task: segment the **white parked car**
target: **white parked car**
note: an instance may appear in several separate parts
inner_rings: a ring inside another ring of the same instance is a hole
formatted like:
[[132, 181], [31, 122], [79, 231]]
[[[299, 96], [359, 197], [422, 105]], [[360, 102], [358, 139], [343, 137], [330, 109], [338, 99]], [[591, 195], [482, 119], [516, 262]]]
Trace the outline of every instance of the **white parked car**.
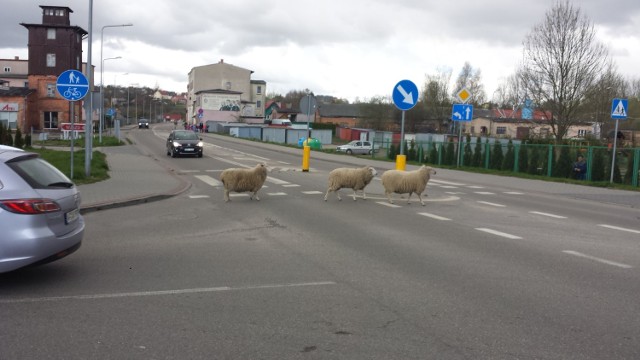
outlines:
[[337, 152], [344, 152], [347, 154], [372, 154], [373, 151], [377, 152], [380, 149], [376, 146], [374, 151], [374, 146], [371, 141], [354, 140], [344, 145], [338, 146], [336, 149]]

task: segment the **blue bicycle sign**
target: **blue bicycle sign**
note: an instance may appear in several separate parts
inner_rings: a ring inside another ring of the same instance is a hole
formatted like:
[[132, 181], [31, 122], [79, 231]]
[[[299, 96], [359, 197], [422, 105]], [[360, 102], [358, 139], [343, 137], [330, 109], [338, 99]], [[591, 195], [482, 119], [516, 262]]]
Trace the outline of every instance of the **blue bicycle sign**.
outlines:
[[74, 101], [81, 100], [87, 94], [89, 87], [88, 80], [80, 71], [74, 70], [67, 70], [60, 75], [57, 80], [56, 87], [61, 96], [70, 101]]

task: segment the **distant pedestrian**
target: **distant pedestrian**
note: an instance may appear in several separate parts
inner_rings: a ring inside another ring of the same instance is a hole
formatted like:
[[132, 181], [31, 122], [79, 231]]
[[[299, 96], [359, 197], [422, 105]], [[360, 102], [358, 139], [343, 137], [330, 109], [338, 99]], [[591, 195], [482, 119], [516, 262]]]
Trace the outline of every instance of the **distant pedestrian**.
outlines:
[[573, 170], [574, 178], [578, 180], [585, 180], [586, 178], [587, 166], [583, 156], [580, 153], [577, 157], [577, 161], [573, 163]]

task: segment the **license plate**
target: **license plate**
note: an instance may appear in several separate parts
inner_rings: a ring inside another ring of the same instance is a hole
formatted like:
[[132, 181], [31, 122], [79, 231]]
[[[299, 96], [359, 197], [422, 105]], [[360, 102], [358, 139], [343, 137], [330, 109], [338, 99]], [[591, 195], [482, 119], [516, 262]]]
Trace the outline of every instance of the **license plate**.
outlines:
[[70, 224], [78, 220], [79, 216], [79, 209], [77, 208], [73, 210], [66, 213], [65, 214], [65, 224]]
[[184, 151], [190, 152], [188, 151], [193, 151], [196, 149], [190, 148], [185, 148]]

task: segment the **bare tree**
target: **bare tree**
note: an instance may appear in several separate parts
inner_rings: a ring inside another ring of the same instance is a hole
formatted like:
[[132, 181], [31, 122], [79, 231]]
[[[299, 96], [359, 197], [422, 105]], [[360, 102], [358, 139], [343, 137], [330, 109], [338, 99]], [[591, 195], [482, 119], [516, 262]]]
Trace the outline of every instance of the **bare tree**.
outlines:
[[452, 73], [450, 69], [439, 68], [435, 74], [426, 75], [424, 86], [422, 90], [423, 97], [420, 102], [424, 109], [424, 118], [427, 122], [432, 123], [431, 127], [438, 131], [442, 131], [443, 126], [446, 128], [451, 112], [451, 99], [449, 95], [449, 86]]
[[480, 105], [486, 102], [486, 96], [484, 91], [484, 87], [481, 81], [481, 69], [474, 69], [469, 62], [465, 62], [464, 66], [458, 76], [452, 95], [454, 98], [458, 92], [464, 88], [466, 88], [472, 95], [471, 104]]
[[570, 127], [578, 121], [577, 115], [588, 91], [597, 82], [599, 75], [603, 73], [607, 64], [608, 52], [604, 45], [596, 40], [596, 32], [591, 22], [578, 8], [574, 8], [569, 2], [559, 2], [548, 11], [543, 22], [533, 28], [530, 34], [524, 40], [524, 57], [522, 66], [519, 72], [520, 79], [528, 97], [533, 99], [537, 106], [551, 113], [550, 123], [555, 139], [560, 142]]

